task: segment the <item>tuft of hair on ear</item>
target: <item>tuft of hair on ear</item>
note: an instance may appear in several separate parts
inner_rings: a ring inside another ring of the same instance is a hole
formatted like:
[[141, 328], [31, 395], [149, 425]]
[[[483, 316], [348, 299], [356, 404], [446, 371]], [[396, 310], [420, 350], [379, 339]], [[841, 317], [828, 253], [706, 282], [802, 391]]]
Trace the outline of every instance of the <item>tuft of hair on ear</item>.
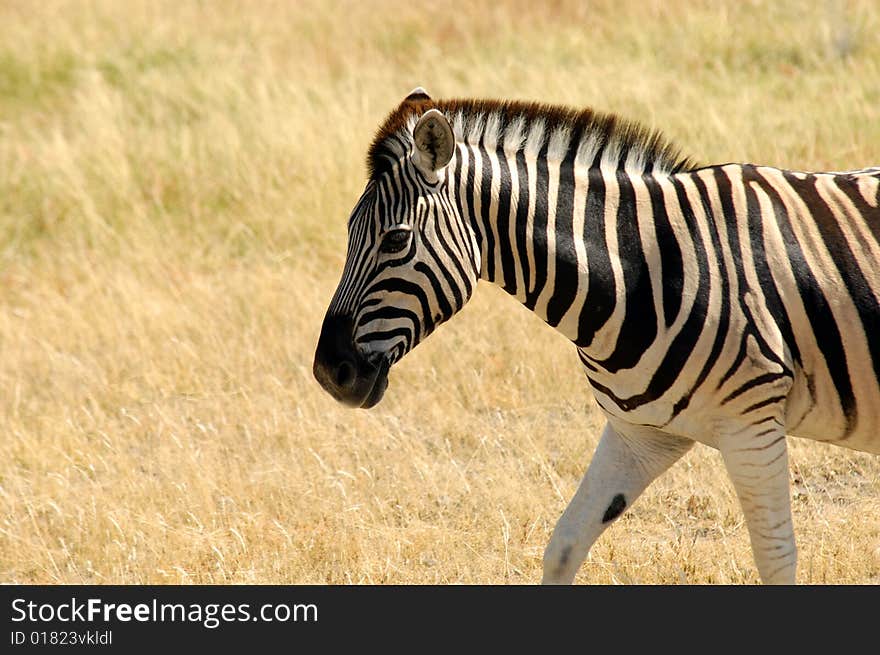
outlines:
[[418, 162], [429, 176], [448, 164], [452, 156], [455, 145], [452, 129], [446, 117], [437, 108], [433, 108], [424, 113], [416, 125], [413, 132], [414, 145], [419, 157]]
[[430, 100], [430, 97], [425, 89], [421, 86], [417, 86], [410, 92], [404, 100], [404, 102], [410, 102], [423, 101]]

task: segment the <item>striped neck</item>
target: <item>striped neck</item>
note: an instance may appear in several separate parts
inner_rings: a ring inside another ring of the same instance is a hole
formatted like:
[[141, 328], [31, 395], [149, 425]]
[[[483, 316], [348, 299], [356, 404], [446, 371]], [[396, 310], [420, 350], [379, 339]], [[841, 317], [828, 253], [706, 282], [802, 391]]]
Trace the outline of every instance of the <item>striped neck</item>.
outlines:
[[[595, 165], [603, 155], [595, 155], [593, 160], [578, 155], [582, 150], [567, 148], [559, 142], [544, 142], [527, 138], [525, 148], [514, 151], [461, 142], [446, 182], [462, 216], [476, 235], [481, 255], [481, 279], [496, 283], [576, 344], [597, 354], [609, 352], [610, 344], [619, 342], [621, 323], [610, 318], [619, 305], [618, 286], [649, 300], [652, 296], [645, 249], [654, 246], [642, 243], [636, 213], [636, 187], [655, 193], [671, 178], [667, 172], [629, 172]], [[646, 338], [657, 320], [650, 302], [637, 309], [645, 315], [643, 327], [631, 321], [627, 325], [643, 330]], [[658, 239], [670, 240], [661, 224], [656, 233]]]
[[461, 144], [447, 183], [456, 196], [461, 216], [471, 225], [479, 246], [481, 267], [480, 278], [498, 285], [570, 339], [576, 340], [577, 336], [569, 324], [560, 325], [562, 319], [551, 300], [554, 290], [559, 296], [565, 279], [569, 288], [577, 288], [581, 282], [575, 254], [558, 247], [558, 238], [564, 230], [570, 233], [565, 242], [574, 245], [574, 178], [589, 174], [585, 168], [576, 173], [573, 166], [558, 157], [559, 153], [534, 139], [516, 153], [506, 153], [483, 143]]

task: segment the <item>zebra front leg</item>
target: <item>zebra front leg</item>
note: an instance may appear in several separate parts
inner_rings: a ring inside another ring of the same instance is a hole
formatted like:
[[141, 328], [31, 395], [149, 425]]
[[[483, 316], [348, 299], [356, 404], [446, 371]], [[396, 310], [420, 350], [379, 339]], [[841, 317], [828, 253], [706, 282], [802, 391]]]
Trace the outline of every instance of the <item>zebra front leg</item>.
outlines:
[[771, 428], [765, 423], [758, 426], [765, 429], [722, 437], [719, 442], [719, 448], [741, 504], [749, 532], [753, 555], [762, 581], [766, 584], [794, 584], [796, 575], [796, 547], [791, 515], [787, 445], [782, 426], [777, 420]]
[[557, 524], [544, 554], [544, 567], [543, 584], [570, 584], [596, 538], [626, 509], [630, 506], [649, 484], [689, 450], [693, 441], [664, 434], [658, 431], [630, 426], [616, 429], [608, 422], [586, 473], [575, 494]]

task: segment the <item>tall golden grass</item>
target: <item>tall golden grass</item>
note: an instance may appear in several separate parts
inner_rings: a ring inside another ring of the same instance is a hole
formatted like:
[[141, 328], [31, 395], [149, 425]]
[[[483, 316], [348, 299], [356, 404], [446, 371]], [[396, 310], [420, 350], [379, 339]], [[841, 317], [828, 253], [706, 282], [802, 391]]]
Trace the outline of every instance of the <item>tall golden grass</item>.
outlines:
[[[805, 8], [801, 2], [553, 2], [452, 3], [352, 2], [19, 2], [0, 3], [0, 581], [25, 583], [490, 583], [538, 581], [547, 537], [590, 460], [602, 425], [570, 344], [494, 287], [482, 287], [466, 310], [394, 369], [386, 400], [371, 412], [342, 409], [313, 382], [310, 366], [322, 316], [342, 269], [347, 214], [363, 187], [365, 150], [381, 118], [416, 84], [439, 96], [494, 96], [593, 106], [657, 126], [701, 162], [750, 161], [804, 169], [845, 169], [880, 163], [880, 6], [869, 0]], [[655, 485], [597, 544], [577, 579], [586, 583], [751, 583], [757, 580], [742, 516], [717, 452], [699, 446]], [[880, 458], [793, 440], [791, 472], [801, 583], [880, 583]]]

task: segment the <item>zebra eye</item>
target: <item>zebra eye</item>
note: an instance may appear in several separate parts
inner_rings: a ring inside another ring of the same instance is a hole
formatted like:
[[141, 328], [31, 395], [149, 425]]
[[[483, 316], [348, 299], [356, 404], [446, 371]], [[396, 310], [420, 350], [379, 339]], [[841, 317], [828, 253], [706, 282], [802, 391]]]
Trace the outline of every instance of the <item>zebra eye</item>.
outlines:
[[385, 234], [379, 247], [380, 252], [385, 253], [396, 253], [402, 251], [409, 243], [411, 232], [408, 228], [397, 228], [389, 231]]

